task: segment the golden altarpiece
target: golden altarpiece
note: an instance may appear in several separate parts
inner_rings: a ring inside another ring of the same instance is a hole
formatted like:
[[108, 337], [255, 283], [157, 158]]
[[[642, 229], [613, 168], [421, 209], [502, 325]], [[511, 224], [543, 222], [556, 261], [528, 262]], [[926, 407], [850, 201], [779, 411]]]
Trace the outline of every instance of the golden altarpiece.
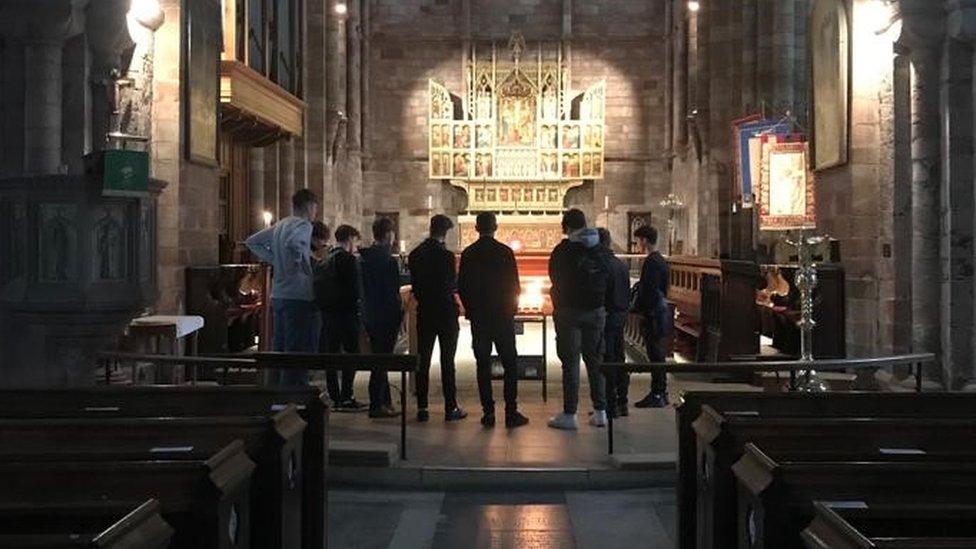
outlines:
[[560, 43], [538, 43], [529, 48], [520, 34], [515, 33], [506, 47], [493, 43], [472, 46], [465, 68], [466, 89], [460, 97], [433, 79], [429, 83], [429, 174], [432, 179], [445, 180], [467, 192], [468, 209], [459, 219], [461, 246], [475, 240], [474, 215], [487, 210], [499, 214], [499, 239], [521, 252], [549, 252], [562, 238], [559, 221], [567, 191], [587, 180], [600, 179], [604, 176], [605, 82], [600, 80], [581, 93], [570, 90], [570, 73], [563, 47]]

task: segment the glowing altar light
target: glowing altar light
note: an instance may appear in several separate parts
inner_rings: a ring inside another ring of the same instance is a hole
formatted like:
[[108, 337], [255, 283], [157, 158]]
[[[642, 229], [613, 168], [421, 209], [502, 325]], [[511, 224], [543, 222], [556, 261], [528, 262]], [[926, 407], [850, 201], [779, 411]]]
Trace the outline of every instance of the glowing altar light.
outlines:
[[689, 11], [689, 12], [696, 13], [700, 10], [701, 6], [700, 2], [696, 0], [691, 0], [687, 3], [687, 7]]
[[543, 309], [545, 301], [543, 291], [543, 282], [540, 280], [534, 280], [522, 286], [522, 291], [519, 296], [518, 308], [522, 311], [538, 311]]
[[264, 211], [262, 214], [263, 220], [264, 222], [266, 227], [270, 227], [272, 225], [273, 219], [273, 214], [269, 211]]
[[348, 6], [344, 2], [340, 2], [334, 5], [334, 9], [335, 13], [339, 15], [346, 15], [348, 11]]

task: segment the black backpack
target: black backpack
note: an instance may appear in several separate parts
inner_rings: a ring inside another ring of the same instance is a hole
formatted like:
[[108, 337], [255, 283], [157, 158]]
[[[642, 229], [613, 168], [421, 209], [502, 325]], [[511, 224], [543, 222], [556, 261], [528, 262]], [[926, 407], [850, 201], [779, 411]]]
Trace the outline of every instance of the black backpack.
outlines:
[[605, 306], [606, 294], [610, 273], [610, 267], [605, 256], [598, 247], [594, 247], [582, 250], [578, 258], [573, 278], [574, 291], [579, 297], [579, 304], [586, 310], [601, 308]]
[[313, 270], [313, 287], [315, 302], [320, 309], [327, 310], [333, 310], [340, 304], [342, 297], [342, 293], [339, 286], [338, 271], [336, 263], [337, 253], [329, 253], [324, 260], [316, 264]]

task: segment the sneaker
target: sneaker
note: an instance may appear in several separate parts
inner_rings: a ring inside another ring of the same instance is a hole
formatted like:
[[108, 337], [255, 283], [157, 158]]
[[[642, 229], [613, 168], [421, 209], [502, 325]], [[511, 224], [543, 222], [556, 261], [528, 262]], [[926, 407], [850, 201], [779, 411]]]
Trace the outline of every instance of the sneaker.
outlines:
[[458, 407], [445, 413], [445, 421], [447, 422], [458, 421], [466, 418], [468, 414], [464, 411]]
[[420, 409], [417, 413], [417, 421], [420, 422], [427, 422], [429, 419], [429, 413], [427, 409]]
[[507, 428], [511, 429], [521, 427], [526, 425], [529, 423], [529, 419], [520, 413], [516, 411], [510, 413], [506, 413], [505, 424]]
[[548, 422], [548, 426], [555, 429], [570, 430], [578, 430], [577, 414], [561, 413], [552, 417]]
[[607, 414], [604, 410], [594, 411], [594, 414], [590, 417], [589, 424], [595, 427], [606, 427], [607, 423]]
[[495, 413], [485, 413], [481, 419], [481, 424], [486, 428], [493, 428], [496, 422]]
[[644, 398], [634, 404], [635, 407], [640, 408], [663, 408], [669, 405], [667, 395], [663, 393], [650, 393]]
[[396, 410], [389, 406], [381, 406], [381, 407], [374, 409], [369, 410], [369, 418], [390, 418], [397, 417], [401, 414]]

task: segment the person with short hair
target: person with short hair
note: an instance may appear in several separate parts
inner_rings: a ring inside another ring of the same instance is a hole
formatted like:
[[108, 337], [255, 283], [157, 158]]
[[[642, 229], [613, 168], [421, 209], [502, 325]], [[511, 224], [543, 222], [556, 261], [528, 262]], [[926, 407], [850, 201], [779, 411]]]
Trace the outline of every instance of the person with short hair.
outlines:
[[[630, 273], [627, 264], [613, 253], [611, 232], [605, 228], [598, 228], [601, 249], [606, 255], [606, 260], [609, 266], [609, 274], [605, 305], [607, 317], [604, 333], [605, 346], [603, 357], [605, 363], [624, 363], [626, 360], [624, 338], [624, 330], [630, 305]], [[629, 373], [619, 370], [610, 374], [605, 374], [607, 412], [611, 417], [628, 416]]]
[[[273, 271], [271, 298], [274, 338], [274, 350], [281, 352], [314, 352], [317, 346], [317, 335], [314, 330], [317, 312], [313, 299], [313, 275], [310, 257], [311, 251], [312, 220], [316, 218], [318, 211], [318, 197], [309, 189], [301, 189], [292, 196], [292, 215], [279, 220], [275, 225], [251, 235], [245, 242], [248, 249], [261, 261], [271, 264]], [[307, 371], [293, 370], [274, 370], [269, 373], [269, 384], [279, 386], [307, 385]]]
[[483, 412], [482, 425], [488, 428], [495, 426], [495, 405], [492, 393], [492, 346], [496, 348], [501, 359], [504, 375], [505, 424], [509, 429], [527, 425], [528, 419], [517, 411], [517, 390], [518, 372], [515, 321], [521, 289], [515, 256], [511, 248], [496, 240], [497, 220], [494, 213], [482, 212], [476, 217], [476, 228], [480, 238], [462, 252], [458, 280], [459, 293], [467, 318], [471, 321], [472, 346], [476, 361], [479, 394]]
[[573, 430], [578, 429], [577, 414], [579, 394], [580, 357], [585, 361], [593, 410], [589, 424], [601, 428], [607, 424], [604, 376], [601, 371], [603, 348], [603, 335], [606, 319], [605, 303], [608, 271], [603, 254], [598, 250], [599, 236], [596, 230], [587, 228], [584, 212], [574, 208], [563, 213], [562, 227], [566, 237], [552, 252], [548, 266], [551, 283], [550, 293], [554, 308], [553, 316], [556, 332], [557, 353], [562, 364], [563, 412], [552, 417], [548, 423], [551, 428]]
[[[318, 292], [323, 316], [323, 326], [326, 342], [325, 352], [359, 354], [360, 350], [359, 342], [361, 330], [361, 279], [359, 261], [355, 254], [360, 240], [360, 231], [349, 225], [341, 225], [335, 231], [336, 245], [328, 254], [322, 265], [321, 279], [317, 283], [323, 289]], [[325, 374], [328, 392], [338, 410], [358, 411], [365, 407], [354, 398], [355, 367], [348, 367], [339, 372], [331, 370]]]
[[[643, 332], [648, 359], [653, 363], [666, 362], [666, 344], [665, 339], [673, 330], [673, 319], [666, 301], [669, 284], [669, 266], [661, 253], [657, 251], [658, 231], [650, 226], [642, 226], [635, 230], [634, 235], [640, 247], [648, 255], [643, 263], [634, 301], [634, 311], [642, 316]], [[668, 405], [667, 384], [667, 375], [663, 373], [653, 373], [650, 393], [633, 405], [639, 408], [660, 408]]]
[[[363, 288], [363, 324], [369, 339], [372, 353], [393, 354], [403, 317], [403, 309], [400, 294], [400, 273], [398, 264], [393, 255], [393, 245], [396, 236], [394, 223], [388, 218], [380, 216], [372, 223], [373, 245], [360, 251]], [[370, 373], [369, 390], [369, 416], [373, 418], [384, 418], [400, 416], [393, 408], [387, 371], [375, 370]]]
[[456, 383], [455, 356], [459, 333], [457, 294], [456, 258], [454, 254], [445, 247], [447, 232], [455, 226], [448, 216], [438, 214], [431, 218], [429, 236], [409, 254], [408, 265], [411, 275], [412, 292], [418, 303], [417, 320], [420, 359], [416, 387], [418, 403], [417, 420], [423, 422], [429, 421], [428, 401], [429, 387], [429, 374], [434, 343], [439, 340], [443, 397], [445, 401], [445, 421], [458, 421], [468, 416], [458, 405]]
[[311, 248], [311, 256], [315, 263], [323, 261], [329, 249], [329, 241], [331, 238], [331, 233], [329, 228], [323, 221], [315, 221], [312, 225]]

